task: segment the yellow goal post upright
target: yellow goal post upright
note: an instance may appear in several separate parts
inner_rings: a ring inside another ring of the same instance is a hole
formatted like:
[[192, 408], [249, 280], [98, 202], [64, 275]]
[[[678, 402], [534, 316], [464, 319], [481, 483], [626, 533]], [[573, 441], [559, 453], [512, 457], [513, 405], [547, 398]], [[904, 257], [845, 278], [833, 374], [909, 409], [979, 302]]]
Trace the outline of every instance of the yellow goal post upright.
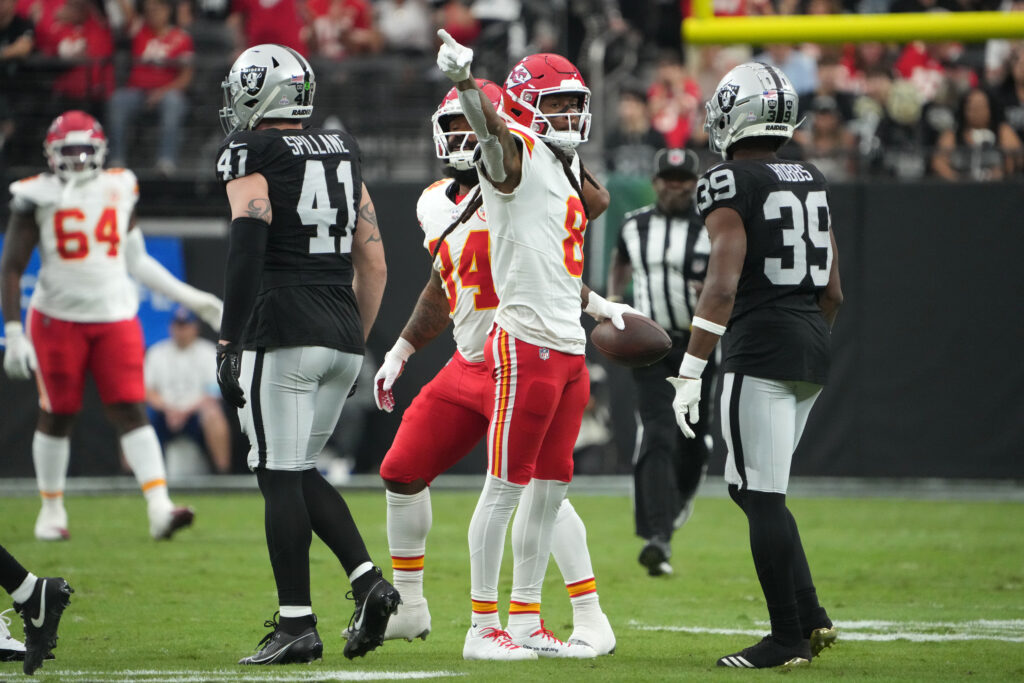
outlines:
[[693, 0], [694, 16], [684, 19], [681, 29], [685, 45], [709, 45], [787, 43], [833, 43], [935, 41], [979, 42], [996, 38], [1024, 38], [1024, 12], [946, 12], [883, 14], [791, 15], [778, 15], [747, 17], [714, 17], [712, 0]]

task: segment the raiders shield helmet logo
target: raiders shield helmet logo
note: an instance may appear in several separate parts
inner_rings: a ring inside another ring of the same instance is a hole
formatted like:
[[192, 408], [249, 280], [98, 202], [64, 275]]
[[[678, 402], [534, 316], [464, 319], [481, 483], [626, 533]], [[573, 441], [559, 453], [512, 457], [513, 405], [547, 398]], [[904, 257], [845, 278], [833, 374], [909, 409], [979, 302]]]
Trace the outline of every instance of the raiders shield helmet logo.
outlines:
[[255, 96], [259, 93], [263, 86], [267, 70], [267, 68], [262, 66], [250, 66], [240, 70], [240, 75], [241, 83], [247, 94], [251, 96]]
[[718, 103], [720, 108], [723, 113], [728, 113], [733, 107], [735, 103], [737, 93], [739, 89], [739, 85], [733, 84], [727, 84], [720, 89], [717, 94]]

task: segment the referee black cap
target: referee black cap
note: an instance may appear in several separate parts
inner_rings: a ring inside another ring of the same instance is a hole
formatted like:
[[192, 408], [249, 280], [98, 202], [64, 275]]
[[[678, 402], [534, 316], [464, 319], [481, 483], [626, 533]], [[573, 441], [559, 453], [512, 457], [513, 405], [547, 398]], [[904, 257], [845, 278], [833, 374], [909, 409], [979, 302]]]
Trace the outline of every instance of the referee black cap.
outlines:
[[692, 150], [679, 148], [670, 148], [657, 151], [654, 158], [655, 177], [660, 177], [668, 175], [680, 175], [695, 178], [699, 175], [700, 162], [696, 153]]

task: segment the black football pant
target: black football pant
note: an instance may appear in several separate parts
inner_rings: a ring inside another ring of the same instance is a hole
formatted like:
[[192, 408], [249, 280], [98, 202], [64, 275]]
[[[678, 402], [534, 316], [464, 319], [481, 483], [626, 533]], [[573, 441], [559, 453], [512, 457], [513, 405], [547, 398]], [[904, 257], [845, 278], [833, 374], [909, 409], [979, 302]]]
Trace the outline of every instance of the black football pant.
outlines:
[[14, 592], [24, 581], [28, 575], [28, 571], [0, 544], [0, 586], [9, 593]]
[[713, 409], [712, 386], [715, 369], [713, 361], [709, 362], [703, 376], [699, 423], [694, 425], [695, 439], [686, 439], [678, 428], [672, 406], [675, 390], [665, 378], [676, 376], [688, 342], [689, 334], [673, 334], [673, 348], [665, 358], [649, 367], [633, 369], [637, 393], [638, 411], [642, 432], [638, 450], [634, 458], [635, 519], [637, 535], [646, 539], [660, 537], [667, 542], [672, 538], [675, 520], [696, 494], [710, 454], [705, 439]]

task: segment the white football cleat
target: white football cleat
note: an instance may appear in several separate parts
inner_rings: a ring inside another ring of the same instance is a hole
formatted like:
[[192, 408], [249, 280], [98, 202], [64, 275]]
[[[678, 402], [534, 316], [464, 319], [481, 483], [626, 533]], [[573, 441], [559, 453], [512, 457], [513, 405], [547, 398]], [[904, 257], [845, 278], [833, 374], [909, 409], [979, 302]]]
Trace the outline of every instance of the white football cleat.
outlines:
[[392, 616], [388, 622], [384, 636], [384, 641], [403, 639], [411, 643], [416, 637], [425, 640], [431, 629], [431, 619], [426, 598], [408, 600], [399, 605], [397, 613]]
[[69, 539], [68, 524], [68, 519], [66, 511], [62, 503], [58, 506], [50, 505], [44, 505], [36, 520], [34, 532], [36, 539], [44, 541], [60, 541]]
[[491, 627], [483, 628], [478, 632], [474, 627], [470, 627], [466, 637], [463, 652], [464, 660], [486, 660], [509, 661], [534, 660], [538, 658], [537, 652], [514, 644], [507, 632]]
[[616, 645], [615, 635], [607, 617], [602, 611], [597, 618], [586, 620], [574, 621], [574, 629], [567, 642], [571, 645], [583, 645], [591, 648], [600, 656], [614, 653]]
[[11, 636], [9, 629], [11, 621], [10, 617], [6, 616], [8, 612], [14, 612], [13, 608], [0, 612], [0, 662], [17, 661], [22, 661], [25, 657], [25, 645]]
[[544, 627], [542, 619], [540, 628], [526, 636], [512, 637], [512, 642], [522, 648], [534, 651], [539, 657], [562, 658], [578, 658], [585, 659], [598, 657], [598, 653], [591, 645], [584, 643], [573, 643], [561, 641], [549, 630]]
[[170, 539], [178, 530], [191, 526], [195, 514], [193, 509], [189, 507], [179, 507], [165, 508], [161, 506], [149, 508], [150, 530], [151, 537], [157, 540]]

